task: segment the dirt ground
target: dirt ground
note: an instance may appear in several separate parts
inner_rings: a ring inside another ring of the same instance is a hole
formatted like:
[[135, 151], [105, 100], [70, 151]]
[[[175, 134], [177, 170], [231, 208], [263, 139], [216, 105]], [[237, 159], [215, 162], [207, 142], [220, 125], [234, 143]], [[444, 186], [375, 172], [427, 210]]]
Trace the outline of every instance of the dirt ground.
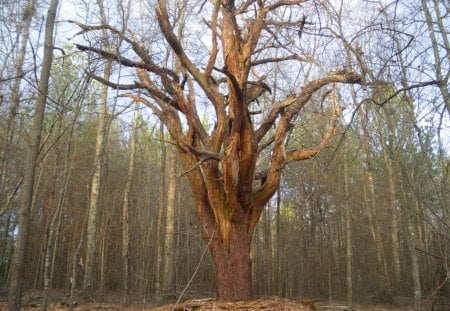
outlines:
[[[216, 310], [214, 311], [225, 310], [241, 311], [250, 310], [259, 310], [272, 311], [281, 310], [290, 311], [297, 310], [342, 311], [347, 310], [346, 304], [324, 302], [311, 300], [290, 300], [278, 298], [271, 298], [267, 299], [260, 299], [251, 301], [229, 302], [216, 301], [212, 299], [191, 300], [176, 304], [170, 304], [158, 307], [154, 307], [139, 305], [132, 305], [125, 307], [119, 304], [99, 303], [87, 303], [76, 307], [74, 310], [79, 311], [119, 310], [130, 311], [187, 311]], [[355, 305], [354, 310], [361, 311], [384, 311], [401, 310], [405, 311], [414, 310], [412, 306], [404, 306], [396, 304], [391, 306], [371, 305]], [[49, 305], [48, 310], [56, 311], [69, 310], [69, 306], [59, 303], [53, 303]], [[40, 310], [40, 302], [30, 303], [22, 309], [25, 311], [33, 311]], [[435, 311], [440, 310], [450, 310], [450, 305], [444, 306], [435, 306]], [[0, 304], [0, 310], [6, 310], [7, 304], [3, 300]], [[432, 310], [430, 303], [423, 305], [423, 310]]]
[[[119, 293], [97, 294], [94, 296], [78, 296], [78, 303], [73, 310], [78, 311], [99, 311], [112, 310], [135, 311], [203, 311], [201, 310], [222, 311], [228, 310], [237, 311], [255, 310], [274, 311], [291, 311], [295, 310], [302, 311], [308, 310], [329, 311], [342, 311], [347, 310], [346, 302], [331, 302], [311, 299], [291, 300], [275, 297], [246, 301], [231, 302], [219, 301], [211, 298], [207, 299], [196, 299], [184, 301], [177, 304], [171, 303], [159, 306], [149, 304], [143, 304], [136, 301], [126, 306], [122, 306], [122, 295]], [[385, 296], [376, 295], [372, 297], [367, 297], [372, 303], [354, 305], [354, 311], [391, 311], [395, 310], [404, 311], [414, 311], [413, 302], [410, 298]], [[50, 292], [48, 311], [66, 311], [70, 310], [68, 303], [68, 296], [62, 291], [55, 290]], [[40, 310], [42, 297], [42, 293], [38, 291], [25, 294], [23, 301], [23, 311], [36, 311]], [[450, 297], [437, 296], [435, 301], [439, 302], [432, 306], [430, 299], [425, 299], [421, 307], [425, 311], [450, 311]], [[0, 310], [7, 310], [7, 298], [5, 292], [0, 291]]]

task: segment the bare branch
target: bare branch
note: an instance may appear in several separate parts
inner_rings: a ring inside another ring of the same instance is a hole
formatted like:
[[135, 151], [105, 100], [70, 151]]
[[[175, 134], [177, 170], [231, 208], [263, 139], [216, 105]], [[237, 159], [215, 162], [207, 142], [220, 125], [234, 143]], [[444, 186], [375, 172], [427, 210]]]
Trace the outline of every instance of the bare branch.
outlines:
[[145, 86], [137, 82], [133, 84], [120, 84], [109, 81], [101, 77], [91, 73], [87, 72], [86, 74], [91, 78], [97, 81], [114, 89], [121, 90], [132, 90], [142, 88], [146, 87]]
[[306, 2], [306, 0], [282, 0], [275, 3], [274, 4], [267, 7], [269, 11], [275, 10], [276, 9], [282, 6], [287, 6], [299, 4]]
[[295, 54], [284, 57], [274, 58], [268, 58], [262, 59], [252, 62], [251, 63], [252, 66], [262, 65], [263, 64], [281, 62], [291, 60], [296, 60], [302, 62], [313, 62], [313, 60], [309, 58], [304, 58], [299, 56]]
[[328, 129], [321, 142], [312, 148], [307, 150], [297, 150], [291, 151], [286, 153], [286, 163], [289, 163], [297, 161], [306, 160], [311, 158], [315, 156], [322, 150], [328, 146], [328, 143], [333, 136], [335, 135], [337, 126], [341, 115], [341, 110], [339, 104], [337, 100], [336, 90], [332, 93], [333, 105], [333, 113], [331, 121]]
[[198, 157], [203, 158], [209, 160], [214, 160], [219, 161], [223, 158], [223, 154], [219, 153], [212, 152], [204, 150], [200, 150], [195, 148], [190, 145], [186, 145], [185, 147], [193, 154]]
[[205, 74], [207, 77], [211, 75], [216, 59], [218, 51], [217, 44], [217, 24], [218, 14], [220, 6], [220, 1], [217, 0], [215, 3], [214, 8], [212, 15], [211, 29], [212, 33], [212, 48], [210, 56], [205, 72]]
[[88, 51], [93, 52], [105, 59], [116, 61], [122, 65], [129, 67], [139, 68], [144, 69], [151, 71], [153, 71], [154, 67], [146, 63], [133, 61], [120, 55], [103, 50], [98, 48], [86, 46], [79, 44], [75, 44], [76, 47], [81, 51]]
[[258, 0], [250, 0], [241, 4], [241, 6], [235, 10], [235, 15], [239, 15], [246, 12], [249, 7], [257, 1]]
[[216, 90], [216, 86], [213, 81], [203, 74], [200, 71], [192, 62], [185, 53], [178, 39], [173, 32], [169, 19], [166, 6], [166, 0], [159, 0], [157, 9], [156, 10], [159, 26], [166, 40], [180, 61], [183, 67], [189, 72], [202, 88], [208, 98], [210, 99], [214, 106], [219, 120], [223, 120], [225, 117], [225, 113], [223, 105], [224, 99], [222, 95]]
[[390, 100], [394, 98], [401, 93], [412, 89], [419, 88], [432, 85], [438, 86], [441, 84], [440, 81], [433, 80], [431, 81], [423, 82], [416, 84], [411, 85], [397, 90], [397, 91], [381, 102], [372, 101], [377, 105], [382, 106], [389, 102]]

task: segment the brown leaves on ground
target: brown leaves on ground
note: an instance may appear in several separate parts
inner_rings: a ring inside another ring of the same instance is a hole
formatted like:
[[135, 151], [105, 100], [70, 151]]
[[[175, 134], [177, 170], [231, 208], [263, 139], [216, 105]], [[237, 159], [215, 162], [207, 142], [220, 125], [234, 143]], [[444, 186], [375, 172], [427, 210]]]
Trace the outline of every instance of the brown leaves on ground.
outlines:
[[315, 301], [311, 300], [299, 300], [295, 301], [291, 300], [275, 298], [270, 299], [261, 299], [249, 301], [242, 301], [232, 302], [218, 301], [210, 299], [204, 300], [192, 300], [181, 303], [177, 305], [173, 304], [151, 309], [151, 311], [181, 311], [214, 310], [231, 310], [235, 311], [256, 310], [284, 310], [288, 311], [301, 310], [319, 310], [315, 305]]
[[[77, 306], [74, 310], [79, 311], [102, 310], [121, 310], [136, 311], [140, 310], [145, 311], [190, 311], [213, 310], [217, 311], [226, 310], [240, 311], [251, 310], [283, 310], [287, 311], [304, 310], [319, 310], [314, 301], [312, 300], [291, 300], [276, 298], [271, 298], [269, 299], [261, 299], [249, 301], [228, 302], [222, 301], [218, 301], [211, 299], [191, 300], [176, 304], [170, 304], [158, 307], [151, 307], [135, 306], [123, 307], [118, 305], [103, 303], [105, 304], [89, 304], [81, 306]], [[69, 310], [68, 305], [56, 304], [50, 304], [48, 310], [51, 311]], [[34, 304], [24, 308], [22, 310], [30, 311], [39, 310], [40, 305]], [[6, 310], [6, 304], [0, 303], [0, 310]]]
[[[178, 304], [169, 304], [159, 307], [155, 307], [140, 305], [132, 305], [125, 307], [119, 304], [109, 303], [84, 303], [74, 308], [75, 311], [123, 310], [126, 311], [200, 311], [204, 310], [207, 311], [211, 310], [218, 311], [228, 310], [237, 311], [255, 310], [274, 311], [282, 310], [283, 311], [292, 311], [296, 310], [301, 311], [317, 310], [322, 311], [342, 311], [347, 310], [346, 304], [320, 302], [308, 299], [298, 300], [292, 300], [276, 298], [261, 299], [249, 301], [228, 302], [224, 301], [217, 301], [213, 299], [204, 299], [184, 301]], [[415, 310], [408, 302], [389, 306], [358, 305], [354, 306], [353, 310], [358, 311], [391, 311], [395, 310], [410, 311]], [[64, 303], [50, 303], [48, 309], [50, 311], [65, 311], [69, 310], [69, 306]], [[21, 310], [26, 311], [35, 311], [40, 310], [40, 302], [30, 303]], [[447, 305], [435, 306], [435, 310], [449, 310]], [[0, 302], [0, 310], [7, 310], [7, 302]], [[424, 309], [430, 309], [430, 304], [423, 304]]]

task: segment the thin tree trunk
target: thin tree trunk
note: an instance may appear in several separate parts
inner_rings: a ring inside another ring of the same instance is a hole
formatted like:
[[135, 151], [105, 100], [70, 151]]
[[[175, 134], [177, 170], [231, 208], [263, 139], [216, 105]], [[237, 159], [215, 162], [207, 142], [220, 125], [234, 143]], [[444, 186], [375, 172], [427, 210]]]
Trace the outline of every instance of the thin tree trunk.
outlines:
[[[91, 186], [90, 200], [86, 242], [87, 244], [86, 249], [85, 272], [83, 284], [83, 288], [86, 290], [95, 288], [97, 253], [98, 253], [97, 244], [99, 209], [99, 204], [100, 188], [103, 176], [102, 176], [104, 157], [104, 153], [107, 137], [107, 99], [108, 87], [103, 85], [100, 100], [100, 108], [98, 118], [94, 164], [94, 168]], [[105, 79], [109, 79], [111, 72], [112, 62], [106, 62], [103, 76]]]
[[347, 144], [344, 148], [344, 158], [343, 162], [344, 168], [344, 193], [345, 215], [345, 224], [346, 246], [346, 276], [347, 294], [347, 298], [348, 310], [351, 311], [353, 310], [353, 277], [352, 262], [353, 258], [352, 249], [351, 219], [351, 212], [350, 199], [349, 186], [348, 159], [347, 153], [348, 149]]
[[275, 260], [276, 264], [275, 281], [274, 281], [276, 288], [276, 293], [278, 296], [282, 296], [282, 272], [281, 253], [282, 247], [281, 242], [282, 244], [281, 233], [281, 192], [282, 191], [278, 190], [276, 200], [276, 247]]
[[[97, 238], [98, 234], [99, 212], [99, 205], [100, 189], [103, 177], [103, 167], [108, 131], [107, 121], [108, 117], [107, 107], [108, 95], [108, 86], [103, 85], [101, 91], [100, 104], [96, 136], [96, 142], [93, 174], [91, 186], [88, 221], [87, 228], [85, 269], [85, 273], [83, 283], [83, 290], [95, 290], [96, 271], [98, 251]], [[106, 81], [109, 81], [112, 69], [112, 61], [106, 61], [103, 76]], [[104, 5], [103, 0], [97, 0], [100, 11], [102, 24], [106, 24], [106, 16], [104, 10]], [[104, 29], [102, 36], [106, 50], [110, 50], [108, 35]]]
[[129, 219], [129, 204], [131, 188], [131, 184], [133, 179], [135, 167], [136, 151], [137, 130], [139, 121], [139, 107], [138, 103], [135, 104], [134, 119], [130, 140], [130, 159], [127, 177], [124, 192], [122, 214], [122, 223], [123, 227], [122, 238], [122, 251], [123, 273], [123, 286], [124, 295], [123, 300], [124, 304], [128, 304], [129, 286], [130, 273], [129, 260], [129, 242], [130, 244], [129, 227], [130, 224]]
[[[450, 116], [450, 92], [448, 87], [448, 83], [450, 75], [448, 72], [445, 77], [442, 71], [442, 63], [440, 53], [440, 49], [438, 40], [437, 40], [434, 28], [434, 23], [426, 0], [421, 0], [422, 6], [426, 21], [434, 55], [435, 65], [434, 65], [436, 77], [439, 82], [439, 88], [447, 110], [447, 111]], [[447, 49], [447, 61], [450, 61], [450, 57], [448, 54], [449, 41], [448, 43], [447, 33], [444, 29], [443, 22], [443, 18], [440, 16], [439, 5], [436, 5], [435, 10], [438, 9], [437, 13], [438, 15], [437, 17], [439, 30], [442, 31], [442, 36], [444, 39], [444, 43]]]
[[421, 308], [420, 303], [421, 305], [421, 289], [420, 274], [419, 261], [417, 253], [415, 247], [415, 243], [416, 237], [414, 231], [413, 225], [412, 225], [410, 217], [407, 217], [407, 226], [409, 238], [408, 241], [408, 248], [410, 253], [411, 259], [412, 277], [413, 281], [414, 295], [414, 300], [415, 310], [419, 311]]
[[0, 210], [6, 210], [7, 208], [6, 202], [3, 202], [5, 188], [5, 184], [4, 176], [6, 167], [5, 167], [9, 152], [13, 143], [13, 138], [15, 130], [15, 123], [17, 111], [20, 101], [20, 89], [22, 78], [23, 65], [25, 60], [26, 50], [30, 33], [30, 27], [35, 11], [36, 0], [31, 0], [26, 6], [22, 14], [23, 24], [18, 30], [22, 35], [21, 45], [20, 46], [17, 57], [15, 60], [14, 69], [15, 79], [12, 85], [11, 96], [8, 117], [6, 123], [6, 134], [5, 132], [6, 141], [0, 153]]
[[392, 165], [392, 161], [389, 155], [386, 144], [384, 138], [380, 135], [381, 139], [382, 151], [384, 161], [387, 173], [388, 181], [388, 199], [389, 209], [391, 221], [391, 233], [392, 253], [393, 257], [394, 265], [395, 287], [397, 287], [400, 281], [400, 263], [399, 246], [398, 227], [397, 212], [396, 199], [395, 178], [394, 169]]
[[159, 198], [158, 211], [156, 230], [157, 230], [156, 237], [156, 264], [155, 287], [155, 296], [159, 297], [161, 293], [162, 272], [163, 260], [164, 254], [163, 253], [162, 234], [164, 226], [164, 209], [166, 205], [165, 200], [166, 196], [165, 195], [166, 188], [165, 184], [166, 158], [166, 147], [164, 141], [164, 126], [161, 121], [160, 128], [161, 151], [160, 166]]
[[[88, 217], [88, 213], [84, 218], [82, 228], [80, 232], [80, 239], [76, 248], [74, 254], [72, 258], [71, 276], [70, 281], [70, 294], [69, 311], [73, 311], [74, 308], [76, 303], [75, 300], [75, 293], [77, 285], [77, 273], [78, 269], [77, 267], [79, 263], [78, 258], [78, 256], [81, 250], [82, 245], [83, 245], [85, 230], [84, 231], [85, 227]], [[82, 264], [82, 256], [80, 256], [80, 261]]]
[[18, 219], [18, 230], [15, 250], [13, 255], [11, 267], [11, 280], [9, 290], [9, 310], [20, 310], [21, 306], [21, 301], [23, 281], [23, 274], [25, 254], [29, 232], [30, 214], [32, 206], [33, 192], [38, 154], [39, 154], [40, 145], [44, 116], [49, 86], [49, 82], [53, 53], [53, 37], [56, 15], [56, 10], [60, 0], [52, 0], [48, 8], [47, 17], [45, 28], [45, 40], [44, 53], [42, 67], [38, 86], [39, 90], [33, 122], [32, 134], [32, 138], [29, 151], [27, 155], [22, 194], [22, 199]]
[[48, 296], [53, 278], [53, 271], [56, 254], [56, 250], [58, 230], [60, 226], [62, 212], [69, 183], [71, 167], [71, 163], [68, 162], [72, 152], [72, 141], [75, 124], [78, 119], [81, 105], [78, 105], [74, 118], [73, 118], [68, 137], [68, 141], [64, 157], [64, 178], [62, 188], [60, 191], [58, 203], [52, 217], [50, 226], [45, 258], [44, 271], [44, 287], [41, 310], [47, 310]]
[[0, 152], [0, 215], [7, 214], [6, 218], [6, 222], [0, 243], [2, 251], [1, 252], [0, 274], [4, 276], [4, 284], [8, 284], [10, 276], [10, 260], [13, 246], [9, 241], [11, 220], [13, 212], [9, 207], [20, 188], [23, 180], [21, 177], [14, 188], [8, 191], [5, 176], [7, 173], [7, 166], [8, 158], [12, 150], [15, 128], [16, 116], [20, 101], [20, 88], [23, 68], [30, 31], [31, 22], [35, 12], [35, 8], [36, 0], [31, 0], [25, 7], [22, 14], [22, 23], [18, 31], [21, 35], [21, 44], [14, 65], [14, 69], [15, 79], [12, 85], [10, 103], [8, 111], [8, 116], [6, 122], [6, 130], [5, 134], [6, 140]]
[[174, 260], [173, 256], [174, 248], [174, 222], [175, 200], [177, 176], [176, 175], [177, 158], [174, 150], [169, 149], [167, 154], [168, 156], [168, 170], [167, 187], [166, 220], [164, 244], [164, 267], [163, 286], [164, 290], [169, 291], [174, 290], [173, 285], [173, 270]]
[[[369, 189], [369, 196], [366, 201], [369, 221], [372, 236], [374, 240], [377, 263], [377, 269], [382, 276], [382, 280], [378, 282], [378, 290], [384, 287], [390, 288], [388, 283], [389, 281], [385, 259], [383, 247], [374, 218], [374, 213], [376, 210], [376, 198], [372, 158], [371, 150], [369, 141], [370, 137], [368, 130], [367, 131], [368, 120], [367, 116], [362, 109], [358, 109], [358, 114], [362, 121], [363, 143], [363, 146], [365, 154], [365, 161], [367, 168], [366, 176], [367, 185]], [[350, 90], [353, 106], [358, 107], [358, 103], [354, 86], [350, 84]], [[352, 55], [350, 49], [347, 47], [347, 62], [350, 67], [352, 66]], [[360, 58], [358, 62], [361, 67], [366, 67]], [[341, 31], [342, 33], [342, 27], [340, 24]]]
[[264, 283], [267, 289], [266, 292], [270, 297], [275, 294], [273, 283], [273, 267], [272, 263], [273, 259], [273, 254], [272, 235], [270, 213], [270, 211], [267, 207], [263, 213], [263, 237], [264, 235], [263, 243], [264, 247], [263, 254], [264, 266], [263, 264], [264, 270], [264, 275], [265, 281]]
[[[102, 221], [99, 227], [99, 255], [98, 253], [99, 261], [98, 267], [99, 271], [99, 281], [98, 290], [101, 294], [105, 288], [105, 282], [107, 274], [106, 273], [106, 262], [108, 250], [107, 244], [108, 230], [110, 227], [111, 218], [110, 220], [110, 214], [103, 213]], [[109, 187], [105, 187], [106, 189]]]
[[372, 157], [369, 139], [370, 139], [369, 133], [367, 129], [368, 120], [367, 115], [362, 112], [359, 114], [362, 118], [363, 126], [363, 141], [365, 156], [365, 162], [367, 166], [366, 179], [369, 192], [369, 196], [367, 199], [367, 210], [370, 228], [373, 240], [374, 240], [378, 271], [381, 275], [381, 282], [378, 282], [379, 285], [377, 290], [385, 290], [390, 291], [390, 281], [388, 275], [385, 259], [383, 244], [378, 230], [375, 218], [376, 206], [376, 196]]

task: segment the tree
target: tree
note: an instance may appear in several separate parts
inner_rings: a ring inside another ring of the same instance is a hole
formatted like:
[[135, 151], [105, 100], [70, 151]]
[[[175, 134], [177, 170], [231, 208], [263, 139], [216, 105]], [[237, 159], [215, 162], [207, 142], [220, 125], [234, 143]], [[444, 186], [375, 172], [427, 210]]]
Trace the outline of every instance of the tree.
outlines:
[[122, 227], [123, 225], [122, 234], [122, 254], [123, 268], [124, 300], [124, 304], [127, 304], [128, 300], [129, 289], [130, 271], [129, 252], [130, 236], [130, 229], [129, 214], [131, 185], [135, 169], [136, 155], [136, 149], [137, 131], [139, 123], [139, 108], [137, 102], [136, 104], [134, 115], [134, 119], [131, 132], [130, 143], [130, 158], [127, 177], [124, 191], [122, 213]]
[[19, 214], [17, 239], [11, 266], [11, 278], [8, 296], [9, 300], [9, 310], [20, 310], [21, 304], [22, 271], [24, 267], [25, 253], [29, 233], [30, 215], [32, 204], [33, 192], [38, 154], [39, 154], [43, 121], [49, 86], [49, 81], [53, 55], [53, 35], [57, 9], [59, 2], [58, 0], [52, 0], [49, 5], [45, 27], [45, 42], [43, 62], [38, 86], [39, 92], [37, 99], [34, 117], [33, 120], [32, 139], [27, 159], [24, 175], [24, 183], [22, 191], [22, 199]]
[[[449, 66], [450, 57], [448, 53], [450, 46], [443, 20], [445, 20], [440, 11], [441, 10], [440, 5], [437, 0], [433, 1], [434, 10], [433, 10], [436, 16], [434, 21], [426, 0], [421, 0], [422, 9], [424, 14], [431, 42], [431, 47], [433, 51], [434, 60], [433, 67], [443, 101], [449, 115], [450, 115], [450, 97], [448, 84], [450, 76], [450, 73], [444, 69], [445, 65]], [[446, 60], [440, 53], [441, 51], [445, 51]], [[445, 49], [440, 49], [438, 45], [442, 45]], [[437, 29], [435, 29], [435, 24], [437, 25]]]
[[[104, 85], [101, 92], [96, 139], [94, 165], [92, 177], [89, 207], [89, 214], [88, 218], [86, 242], [87, 246], [86, 249], [85, 271], [83, 283], [84, 289], [91, 289], [95, 288], [96, 274], [97, 256], [98, 250], [97, 241], [99, 217], [99, 203], [100, 191], [103, 174], [102, 170], [105, 156], [104, 151], [108, 134], [107, 130], [108, 114], [107, 108], [108, 98], [108, 88]], [[98, 3], [102, 24], [106, 24], [106, 16], [104, 10], [103, 0], [97, 0]], [[103, 75], [104, 79], [109, 79], [112, 68], [112, 62], [110, 61], [105, 64]], [[111, 48], [105, 32], [103, 36], [106, 51]]]
[[[301, 64], [309, 60], [289, 51], [288, 45], [295, 45], [296, 41], [287, 42], [278, 48], [287, 51], [282, 57], [270, 57], [266, 52], [281, 39], [281, 33], [272, 31], [271, 27], [282, 27], [301, 38], [302, 32], [297, 35], [302, 19], [290, 23], [281, 17], [279, 22], [273, 19], [284, 9], [299, 14], [298, 5], [303, 6], [304, 0], [293, 0], [270, 3], [263, 1], [247, 1], [238, 6], [231, 0], [213, 2], [210, 20], [207, 24], [210, 30], [212, 44], [207, 63], [198, 62], [188, 55], [174, 32], [174, 25], [170, 22], [166, 0], [159, 0], [156, 10], [158, 24], [165, 40], [176, 56], [181, 66], [188, 74], [181, 78], [168, 66], [161, 66], [132, 31], [128, 31], [123, 37], [140, 60], [133, 60], [128, 54], [104, 50], [98, 47], [77, 44], [78, 49], [96, 54], [108, 62], [113, 61], [130, 68], [135, 68], [137, 81], [130, 84], [117, 83], [95, 76], [97, 80], [111, 87], [122, 90], [140, 90], [143, 94], [127, 92], [127, 96], [148, 106], [166, 126], [176, 146], [195, 200], [195, 206], [204, 238], [207, 242], [215, 264], [218, 298], [226, 300], [252, 299], [252, 284], [250, 246], [254, 230], [264, 206], [278, 189], [282, 169], [289, 163], [312, 158], [320, 152], [334, 134], [339, 117], [339, 108], [335, 106], [328, 130], [320, 142], [308, 149], [286, 149], [287, 140], [297, 116], [313, 95], [332, 83], [356, 84], [363, 82], [360, 74], [344, 69], [318, 72], [318, 77], [285, 94], [286, 98], [276, 98], [267, 114], [254, 116], [253, 105], [264, 93], [272, 91], [263, 77], [252, 74], [262, 65], [278, 64], [293, 59]], [[202, 123], [195, 101], [184, 94], [185, 79], [193, 79], [209, 102], [215, 116], [215, 128], [209, 132]], [[101, 30], [106, 31], [112, 36], [118, 36], [122, 33], [112, 25], [88, 25], [77, 23], [84, 33]], [[259, 158], [264, 154], [271, 154], [268, 167], [259, 167]]]

